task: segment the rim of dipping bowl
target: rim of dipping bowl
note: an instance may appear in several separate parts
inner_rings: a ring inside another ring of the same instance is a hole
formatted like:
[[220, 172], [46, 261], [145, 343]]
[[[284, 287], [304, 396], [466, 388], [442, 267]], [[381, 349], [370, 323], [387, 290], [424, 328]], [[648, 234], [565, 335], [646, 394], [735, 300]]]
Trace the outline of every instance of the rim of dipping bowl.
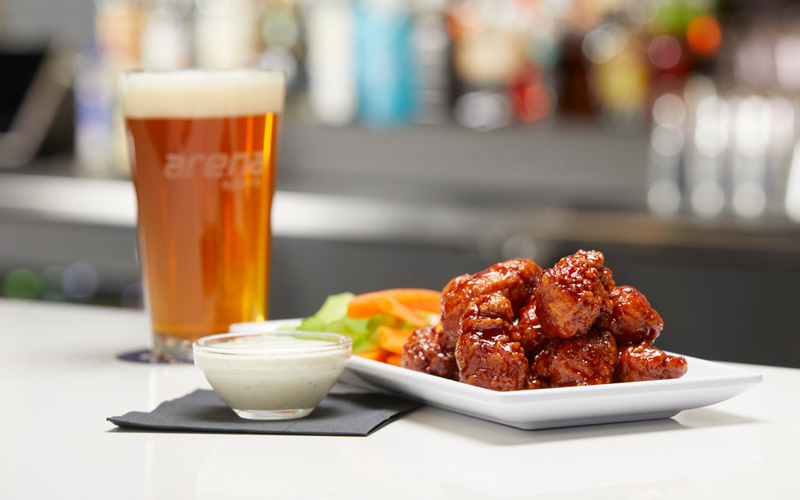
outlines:
[[[278, 355], [283, 354], [314, 353], [351, 348], [352, 344], [352, 339], [346, 335], [324, 332], [290, 330], [292, 331], [285, 331], [239, 332], [218, 334], [202, 337], [194, 342], [194, 349], [206, 353], [240, 356]], [[321, 341], [326, 343], [304, 346], [275, 346], [262, 348], [254, 347], [248, 347], [245, 343], [249, 340], [256, 340], [265, 338], [294, 338], [300, 340], [308, 340]]]

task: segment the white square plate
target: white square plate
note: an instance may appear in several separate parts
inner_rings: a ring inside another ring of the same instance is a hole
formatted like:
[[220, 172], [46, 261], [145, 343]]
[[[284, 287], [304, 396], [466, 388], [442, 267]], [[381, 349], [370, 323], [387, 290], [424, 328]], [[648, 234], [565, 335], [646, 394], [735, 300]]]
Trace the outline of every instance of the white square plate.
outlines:
[[[761, 374], [731, 366], [687, 356], [688, 372], [679, 379], [522, 391], [502, 392], [489, 390], [363, 358], [352, 356], [347, 371], [370, 385], [421, 401], [434, 406], [479, 418], [523, 429], [539, 429], [665, 418], [671, 417], [684, 410], [706, 406], [727, 400], [761, 381]], [[265, 328], [297, 325], [297, 320], [231, 325], [231, 331], [251, 331]]]

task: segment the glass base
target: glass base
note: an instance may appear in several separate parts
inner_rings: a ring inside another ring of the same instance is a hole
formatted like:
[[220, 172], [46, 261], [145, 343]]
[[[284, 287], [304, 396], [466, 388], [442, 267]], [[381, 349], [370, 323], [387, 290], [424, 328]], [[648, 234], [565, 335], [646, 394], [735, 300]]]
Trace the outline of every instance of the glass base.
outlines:
[[163, 334], [153, 333], [153, 339], [154, 343], [153, 348], [153, 361], [159, 362], [176, 363], [193, 363], [193, 341], [189, 339], [171, 337]]
[[233, 409], [238, 416], [245, 419], [254, 420], [284, 420], [300, 418], [307, 416], [315, 409], [311, 408], [280, 410], [241, 410]]

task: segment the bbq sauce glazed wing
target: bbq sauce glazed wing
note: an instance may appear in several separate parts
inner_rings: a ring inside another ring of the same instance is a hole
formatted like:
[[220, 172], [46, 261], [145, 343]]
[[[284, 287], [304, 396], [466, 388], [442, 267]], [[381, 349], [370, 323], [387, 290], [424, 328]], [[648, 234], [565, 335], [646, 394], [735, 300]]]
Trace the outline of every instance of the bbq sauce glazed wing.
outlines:
[[542, 349], [546, 345], [548, 338], [542, 331], [540, 323], [536, 314], [536, 308], [535, 301], [532, 294], [527, 303], [518, 311], [518, 319], [515, 330], [516, 335], [514, 339], [520, 342], [529, 359], [533, 359]]
[[537, 355], [531, 367], [534, 376], [540, 379], [549, 380], [551, 387], [580, 386], [606, 384], [612, 382], [618, 355], [616, 343], [613, 336], [609, 332], [600, 330], [592, 330], [588, 333], [563, 339], [551, 339], [542, 352]]
[[454, 352], [444, 350], [441, 345], [440, 337], [441, 333], [439, 326], [427, 325], [414, 331], [404, 346], [400, 366], [417, 371], [455, 380], [458, 372]]
[[611, 291], [610, 295], [613, 305], [610, 312], [602, 312], [595, 323], [596, 327], [610, 331], [614, 336], [619, 345], [646, 343], [652, 345], [663, 329], [664, 325], [662, 319], [656, 310], [652, 308], [645, 296], [635, 288], [630, 286], [617, 286]]
[[580, 250], [576, 253], [562, 258], [552, 267], [543, 272], [533, 293], [536, 306], [536, 314], [545, 335], [552, 338], [566, 338], [587, 333], [602, 311], [611, 311], [613, 305], [609, 295], [615, 286], [611, 271], [604, 266], [604, 256], [601, 252]]
[[614, 382], [629, 382], [680, 378], [688, 371], [688, 365], [686, 359], [682, 356], [675, 356], [667, 354], [657, 348], [644, 343], [637, 345], [629, 345], [620, 349], [619, 358], [614, 375]]
[[455, 355], [459, 370], [459, 381], [476, 386], [499, 391], [509, 391], [527, 389], [530, 383], [528, 376], [529, 372], [528, 360], [520, 343], [512, 340], [514, 313], [511, 301], [501, 293], [494, 293], [480, 298], [472, 302], [463, 316], [459, 328], [460, 333], [455, 350]]
[[472, 302], [481, 297], [495, 293], [499, 293], [509, 300], [513, 314], [525, 303], [543, 271], [535, 262], [527, 259], [516, 259], [501, 262], [473, 275], [464, 274], [453, 279], [443, 288], [441, 303], [442, 342], [444, 350], [454, 350], [459, 336], [458, 329], [462, 316]]
[[473, 275], [464, 274], [453, 279], [443, 288], [441, 304], [441, 324], [437, 327], [423, 327], [415, 332], [404, 347], [401, 366], [488, 389], [504, 391], [676, 378], [683, 376], [687, 370], [686, 358], [667, 354], [651, 346], [663, 329], [663, 321], [641, 292], [630, 286], [616, 286], [611, 272], [604, 264], [604, 256], [601, 252], [581, 250], [560, 260], [551, 268], [544, 271], [531, 260], [520, 259], [501, 262]]

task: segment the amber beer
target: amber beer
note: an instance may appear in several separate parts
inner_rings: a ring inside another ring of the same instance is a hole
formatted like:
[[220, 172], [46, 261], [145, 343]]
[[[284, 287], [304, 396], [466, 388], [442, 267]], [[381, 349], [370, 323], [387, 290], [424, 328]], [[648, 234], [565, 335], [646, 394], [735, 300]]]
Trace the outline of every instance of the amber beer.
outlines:
[[191, 341], [205, 335], [227, 331], [231, 323], [267, 319], [271, 232], [270, 223], [280, 122], [284, 102], [285, 78], [282, 72], [254, 71], [225, 72], [187, 71], [126, 73], [121, 76], [120, 87], [127, 128], [131, 173], [137, 197], [139, 250], [147, 306], [152, 320], [155, 356], [169, 360], [191, 360]]

